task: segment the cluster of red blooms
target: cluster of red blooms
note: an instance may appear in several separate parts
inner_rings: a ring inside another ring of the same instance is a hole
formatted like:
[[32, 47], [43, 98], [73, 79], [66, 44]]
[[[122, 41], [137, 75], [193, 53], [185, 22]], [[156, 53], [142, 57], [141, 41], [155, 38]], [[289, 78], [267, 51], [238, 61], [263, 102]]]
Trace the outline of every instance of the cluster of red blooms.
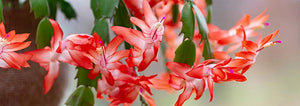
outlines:
[[[238, 22], [234, 27], [229, 30], [222, 30], [213, 24], [208, 24], [209, 34], [209, 40], [214, 52], [214, 59], [202, 60], [203, 42], [199, 42], [200, 34], [196, 33], [193, 40], [196, 45], [196, 60], [191, 68], [188, 64], [174, 62], [167, 62], [166, 65], [171, 72], [162, 73], [158, 79], [155, 75], [148, 76], [138, 75], [138, 72], [144, 71], [153, 61], [158, 61], [157, 57], [163, 35], [167, 46], [165, 57], [170, 61], [172, 61], [175, 55], [175, 51], [181, 41], [175, 31], [181, 28], [181, 24], [178, 19], [176, 23], [172, 22], [172, 12], [171, 8], [173, 4], [177, 4], [181, 10], [185, 2], [182, 0], [150, 0], [150, 2], [138, 0], [124, 0], [129, 9], [133, 12], [136, 17], [131, 17], [130, 21], [135, 25], [141, 29], [141, 31], [136, 30], [119, 26], [114, 26], [110, 28], [117, 36], [112, 39], [106, 46], [96, 32], [92, 35], [84, 34], [72, 34], [63, 39], [63, 33], [59, 25], [56, 21], [50, 19], [53, 28], [54, 34], [51, 41], [51, 47], [47, 47], [22, 54], [14, 52], [29, 47], [31, 41], [23, 42], [28, 38], [29, 34], [17, 34], [13, 31], [6, 33], [3, 23], [0, 26], [0, 32], [1, 36], [0, 40], [1, 52], [0, 67], [5, 68], [10, 68], [21, 69], [21, 67], [29, 67], [27, 61], [30, 60], [38, 63], [47, 70], [44, 86], [46, 94], [51, 89], [52, 85], [59, 73], [59, 63], [64, 62], [76, 66], [91, 69], [88, 78], [93, 79], [100, 75], [102, 79], [98, 79], [97, 98], [102, 99], [103, 95], [108, 95], [107, 100], [111, 101], [110, 105], [129, 104], [133, 103], [140, 94], [150, 106], [156, 105], [154, 101], [148, 94], [152, 95], [150, 88], [161, 89], [171, 91], [185, 89], [180, 95], [175, 105], [180, 106], [190, 97], [192, 93], [196, 93], [196, 100], [200, 98], [207, 87], [210, 92], [211, 96], [210, 102], [213, 98], [213, 93], [214, 83], [219, 83], [229, 81], [246, 81], [244, 74], [255, 62], [256, 57], [262, 49], [282, 42], [280, 41], [269, 42], [278, 34], [279, 30], [263, 38], [260, 35], [256, 43], [246, 39], [258, 35], [254, 30], [269, 25], [265, 22], [269, 17], [263, 13], [251, 20], [248, 14]], [[205, 15], [205, 4], [204, 0], [194, 0], [195, 3]], [[119, 45], [124, 41], [125, 41], [134, 47], [126, 50], [118, 50]], [[241, 49], [235, 53], [235, 57], [230, 57], [228, 54], [238, 50], [240, 47]], [[230, 46], [226, 50], [225, 46]], [[125, 62], [120, 60], [125, 59]]]

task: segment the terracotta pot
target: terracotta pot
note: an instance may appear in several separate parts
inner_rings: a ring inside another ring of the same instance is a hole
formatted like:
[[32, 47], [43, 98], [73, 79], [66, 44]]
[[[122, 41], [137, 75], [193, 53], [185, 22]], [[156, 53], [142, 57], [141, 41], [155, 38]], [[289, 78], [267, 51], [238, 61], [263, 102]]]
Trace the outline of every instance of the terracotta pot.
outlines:
[[[43, 85], [44, 87], [44, 77], [46, 73], [45, 69], [41, 68], [38, 63], [29, 62], [32, 68], [22, 68], [22, 70], [10, 69], [4, 69], [0, 68], [0, 105], [3, 106], [55, 106], [64, 101], [61, 101], [66, 87], [66, 77], [67, 75], [63, 65], [62, 67], [61, 65], [59, 77], [55, 81], [53, 86], [49, 93], [45, 95]], [[8, 32], [12, 30], [15, 30], [17, 34], [20, 33], [30, 33], [30, 37], [28, 40], [33, 41], [30, 47], [26, 49], [21, 51], [22, 52], [36, 49], [35, 40], [37, 26], [40, 20], [41, 19], [35, 19], [33, 14], [30, 11], [29, 4], [27, 1], [23, 6], [19, 6], [19, 5], [17, 0], [2, 0], [4, 5], [9, 2], [12, 4], [12, 8], [4, 7], [4, 13], [6, 31]]]

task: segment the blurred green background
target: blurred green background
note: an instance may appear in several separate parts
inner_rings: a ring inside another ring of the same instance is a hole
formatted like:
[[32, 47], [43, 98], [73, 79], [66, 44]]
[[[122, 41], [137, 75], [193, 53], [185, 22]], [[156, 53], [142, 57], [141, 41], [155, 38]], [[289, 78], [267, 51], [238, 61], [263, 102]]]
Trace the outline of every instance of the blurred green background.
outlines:
[[[258, 57], [255, 64], [246, 74], [248, 80], [242, 83], [236, 82], [231, 82], [219, 84], [215, 84], [214, 98], [213, 102], [209, 102], [209, 92], [206, 90], [201, 99], [196, 101], [193, 99], [196, 95], [192, 95], [190, 99], [183, 106], [281, 106], [285, 105], [292, 106], [299, 106], [300, 88], [299, 82], [300, 80], [300, 70], [297, 70], [300, 66], [299, 62], [300, 58], [299, 54], [300, 50], [299, 42], [300, 40], [300, 20], [300, 0], [213, 0], [213, 19], [212, 23], [217, 25], [222, 29], [227, 30], [236, 24], [237, 21], [247, 13], [254, 17], [266, 9], [270, 17], [268, 21], [271, 25], [263, 29], [257, 31], [265, 35], [269, 34], [278, 29], [280, 29], [280, 33], [274, 40], [282, 40], [283, 43], [263, 50]], [[73, 33], [90, 33], [92, 29], [94, 21], [89, 0], [70, 0], [70, 2], [74, 7], [78, 16], [76, 20], [66, 20], [61, 12], [58, 12], [58, 17], [57, 19], [66, 35]], [[170, 106], [174, 105], [179, 95], [182, 91], [179, 91], [172, 94], [169, 94], [163, 91], [152, 90], [154, 91], [154, 98], [158, 106]], [[67, 98], [75, 89], [75, 85], [76, 81], [74, 79], [76, 73], [73, 67], [70, 67], [69, 76], [69, 85], [61, 104], [63, 105]], [[160, 62], [151, 64], [149, 69], [144, 74], [159, 73], [165, 70], [161, 59], [160, 58]], [[96, 106], [105, 106], [109, 103], [104, 100], [96, 100]], [[139, 99], [132, 106], [140, 106]]]

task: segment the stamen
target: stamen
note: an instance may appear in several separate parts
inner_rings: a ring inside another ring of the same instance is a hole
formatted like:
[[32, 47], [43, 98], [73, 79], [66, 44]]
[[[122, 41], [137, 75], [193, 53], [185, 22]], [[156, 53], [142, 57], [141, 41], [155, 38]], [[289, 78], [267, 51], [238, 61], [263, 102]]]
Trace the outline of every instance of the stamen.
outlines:
[[266, 26], [269, 26], [271, 24], [267, 22], [263, 24]]
[[165, 21], [166, 17], [163, 17], [161, 21], [159, 22], [162, 23], [163, 21], [164, 19]]
[[163, 17], [160, 21], [159, 23], [155, 23], [153, 27], [155, 30], [153, 36], [152, 34], [152, 39], [156, 39], [157, 38], [156, 34], [158, 29], [163, 23], [166, 17]]
[[274, 43], [282, 43], [282, 41], [278, 40], [279, 41], [274, 41]]
[[265, 48], [272, 46], [276, 45], [274, 44], [282, 43], [282, 41], [278, 40], [279, 41], [269, 42], [264, 45], [259, 49], [255, 52], [257, 52]]
[[234, 73], [235, 72], [231, 69], [229, 69], [230, 73]]
[[143, 91], [142, 87], [141, 89], [140, 87], [140, 93], [144, 92]]

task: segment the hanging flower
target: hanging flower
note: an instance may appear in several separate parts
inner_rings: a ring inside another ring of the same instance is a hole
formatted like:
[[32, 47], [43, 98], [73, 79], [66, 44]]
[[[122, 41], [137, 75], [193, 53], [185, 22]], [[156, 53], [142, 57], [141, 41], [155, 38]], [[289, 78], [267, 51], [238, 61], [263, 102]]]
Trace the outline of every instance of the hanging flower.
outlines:
[[142, 76], [138, 76], [138, 77], [127, 74], [122, 72], [118, 70], [113, 70], [111, 72], [115, 79], [115, 84], [113, 85], [108, 84], [106, 80], [105, 82], [106, 79], [102, 80], [99, 79], [98, 81], [97, 98], [101, 99], [103, 98], [102, 94], [104, 94], [108, 95], [108, 96], [107, 100], [111, 101], [110, 106], [115, 106], [120, 104], [129, 105], [133, 103], [140, 94], [146, 101], [150, 106], [155, 106], [155, 102], [154, 101], [147, 93], [149, 93], [151, 96], [152, 94], [149, 87], [152, 83], [149, 81], [152, 79], [157, 75], [148, 76], [150, 77]]
[[114, 84], [114, 80], [110, 72], [110, 70], [116, 69], [123, 70], [124, 66], [120, 61], [122, 58], [127, 57], [129, 56], [130, 52], [129, 50], [125, 50], [117, 51], [118, 47], [123, 41], [124, 40], [117, 36], [115, 38], [111, 40], [106, 47], [104, 46], [103, 42], [100, 37], [97, 33], [94, 33], [93, 36], [95, 40], [95, 42], [99, 42], [95, 45], [95, 48], [89, 50], [90, 55], [89, 57], [93, 62], [95, 64], [95, 68], [92, 70], [90, 72], [88, 76], [91, 79], [93, 79], [101, 73], [106, 79], [110, 85], [112, 85]]
[[40, 49], [35, 50], [27, 52], [24, 53], [27, 54], [31, 54], [32, 56], [31, 61], [37, 62], [38, 63], [43, 67], [46, 69], [47, 73], [44, 79], [44, 93], [46, 94], [51, 88], [53, 84], [55, 79], [58, 77], [59, 71], [59, 63], [58, 59], [61, 52], [61, 47], [60, 49], [61, 42], [63, 35], [63, 33], [58, 23], [55, 21], [51, 19], [49, 19], [50, 22], [52, 26], [54, 35], [52, 36], [51, 43], [51, 48], [47, 46], [47, 47]]
[[[92, 68], [92, 63], [87, 63], [91, 60], [84, 56], [84, 52], [82, 52], [78, 50], [68, 49], [71, 48], [76, 48], [76, 46], [74, 45], [70, 46], [67, 41], [62, 41], [63, 35], [63, 33], [59, 25], [55, 20], [49, 19], [50, 22], [52, 26], [54, 34], [52, 37], [51, 42], [51, 47], [46, 46], [44, 48], [31, 51], [24, 53], [27, 54], [32, 55], [32, 58], [29, 60], [39, 63], [42, 67], [46, 69], [47, 73], [44, 79], [44, 94], [48, 93], [51, 88], [53, 84], [55, 79], [58, 77], [59, 71], [59, 65], [60, 65], [59, 61], [61, 61], [77, 66], [81, 66], [85, 68], [90, 69]], [[72, 39], [72, 37], [69, 37], [69, 39], [64, 39], [67, 40]], [[78, 42], [82, 44], [84, 42]], [[63, 44], [61, 43], [64, 42]]]
[[158, 21], [155, 16], [149, 5], [147, 1], [143, 0], [143, 7], [145, 14], [145, 21], [143, 21], [137, 18], [133, 17], [131, 18], [131, 22], [139, 27], [144, 32], [142, 33], [139, 31], [123, 27], [117, 26], [115, 26], [111, 27], [112, 31], [114, 32], [123, 39], [131, 45], [135, 47], [132, 50], [132, 56], [131, 56], [126, 60], [130, 66], [138, 66], [138, 70], [141, 71], [145, 70], [150, 64], [153, 61], [157, 61], [157, 56], [160, 45], [159, 45], [161, 41], [163, 32], [164, 32], [164, 28], [162, 26], [164, 18], [162, 20]]

